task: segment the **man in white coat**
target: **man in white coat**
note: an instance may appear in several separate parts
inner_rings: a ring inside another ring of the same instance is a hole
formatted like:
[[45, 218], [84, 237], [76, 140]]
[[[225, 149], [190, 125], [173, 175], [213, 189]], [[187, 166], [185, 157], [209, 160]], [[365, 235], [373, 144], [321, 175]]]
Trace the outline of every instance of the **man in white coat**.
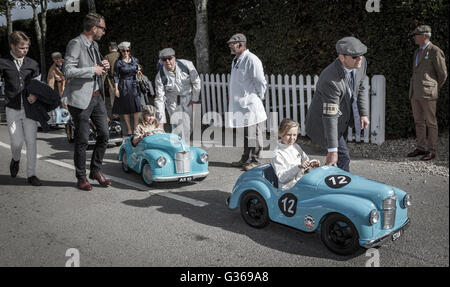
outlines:
[[[244, 151], [239, 162], [232, 162], [231, 166], [240, 167], [249, 170], [257, 166], [260, 161], [260, 156], [262, 149], [262, 125], [267, 119], [266, 111], [262, 102], [264, 98], [266, 90], [266, 82], [262, 63], [259, 58], [248, 50], [246, 46], [246, 37], [242, 34], [234, 34], [227, 43], [228, 43], [231, 53], [236, 55], [232, 63], [230, 84], [229, 89], [230, 93], [228, 114], [226, 119], [227, 127], [232, 128], [244, 128]], [[249, 139], [253, 139], [253, 135], [257, 139], [249, 143]]]

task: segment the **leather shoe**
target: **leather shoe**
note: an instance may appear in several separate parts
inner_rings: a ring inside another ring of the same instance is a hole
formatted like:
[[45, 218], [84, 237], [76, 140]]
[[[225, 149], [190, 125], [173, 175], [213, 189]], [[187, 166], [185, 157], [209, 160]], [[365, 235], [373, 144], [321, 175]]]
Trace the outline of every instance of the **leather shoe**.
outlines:
[[426, 155], [430, 152], [418, 149], [416, 149], [412, 152], [408, 153], [407, 157], [415, 157], [421, 155]]
[[79, 178], [77, 183], [77, 187], [82, 190], [88, 191], [92, 190], [92, 185], [88, 182], [87, 178]]
[[19, 162], [21, 161], [16, 161], [12, 159], [11, 158], [10, 167], [10, 171], [11, 177], [15, 178], [16, 177], [19, 170]]
[[431, 153], [431, 152], [427, 154], [420, 158], [420, 160], [425, 161], [427, 161], [435, 158], [435, 153]]
[[34, 186], [41, 186], [42, 184], [40, 180], [35, 176], [30, 176], [32, 177], [28, 177], [27, 182]]
[[89, 176], [90, 179], [94, 179], [98, 181], [101, 186], [106, 186], [104, 187], [111, 185], [112, 183], [110, 179], [105, 178], [101, 171], [97, 171], [95, 172], [91, 172]]
[[245, 162], [239, 161], [237, 162], [232, 162], [231, 165], [233, 167], [244, 167], [247, 163]]

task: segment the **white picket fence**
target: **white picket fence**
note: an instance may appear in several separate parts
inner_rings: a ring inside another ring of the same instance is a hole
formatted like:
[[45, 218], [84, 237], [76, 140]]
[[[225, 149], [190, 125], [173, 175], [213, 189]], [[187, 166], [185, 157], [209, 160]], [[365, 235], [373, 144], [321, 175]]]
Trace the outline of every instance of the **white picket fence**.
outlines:
[[[265, 99], [265, 107], [268, 118], [266, 125], [268, 133], [270, 129], [277, 130], [274, 126], [280, 122], [283, 118], [292, 118], [300, 123], [300, 135], [306, 136], [305, 125], [306, 114], [314, 93], [316, 84], [319, 78], [317, 75], [313, 77], [309, 75], [305, 76], [287, 75], [270, 76], [266, 75], [266, 80], [268, 84]], [[362, 132], [362, 137], [354, 134], [351, 128], [349, 128], [348, 137], [348, 141], [351, 141], [380, 144], [384, 143], [385, 127], [385, 77], [381, 75], [374, 75], [371, 80], [367, 93], [370, 93], [370, 127]], [[215, 112], [221, 115], [223, 120], [228, 108], [228, 99], [230, 74], [200, 74], [202, 82], [201, 90], [202, 108], [202, 117], [208, 112]], [[274, 121], [271, 117], [271, 112], [278, 112], [278, 121]], [[369, 78], [367, 76], [365, 79], [368, 85]], [[206, 125], [210, 122], [202, 122]]]

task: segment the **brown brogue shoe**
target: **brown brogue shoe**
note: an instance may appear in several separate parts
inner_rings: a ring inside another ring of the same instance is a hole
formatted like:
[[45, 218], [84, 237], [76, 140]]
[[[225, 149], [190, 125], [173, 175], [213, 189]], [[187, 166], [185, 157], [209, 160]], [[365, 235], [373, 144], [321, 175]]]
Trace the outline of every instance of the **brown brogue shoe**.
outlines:
[[79, 178], [77, 183], [77, 187], [82, 190], [88, 191], [92, 190], [92, 185], [88, 182], [87, 178]]
[[435, 153], [429, 153], [420, 158], [420, 160], [425, 161], [431, 160], [435, 158]]
[[113, 182], [109, 179], [105, 178], [102, 172], [101, 171], [97, 171], [95, 172], [91, 172], [89, 176], [90, 179], [94, 179], [98, 181], [100, 185], [105, 187], [111, 185], [112, 183]]
[[407, 154], [407, 157], [415, 157], [421, 155], [426, 155], [430, 152], [418, 149], [415, 149], [414, 151]]

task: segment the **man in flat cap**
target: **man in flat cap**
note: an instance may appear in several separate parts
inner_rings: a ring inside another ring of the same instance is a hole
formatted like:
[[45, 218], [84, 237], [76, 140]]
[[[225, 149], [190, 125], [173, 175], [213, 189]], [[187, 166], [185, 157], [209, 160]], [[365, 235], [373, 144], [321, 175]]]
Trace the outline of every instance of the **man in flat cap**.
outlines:
[[417, 27], [411, 34], [419, 48], [415, 51], [413, 59], [413, 73], [410, 82], [409, 98], [410, 98], [415, 125], [417, 141], [416, 149], [407, 155], [409, 157], [415, 157], [421, 155], [420, 159], [425, 161], [435, 158], [438, 139], [438, 127], [436, 115], [436, 104], [438, 97], [438, 89], [442, 87], [446, 80], [447, 76], [447, 71], [444, 54], [440, 48], [430, 42], [431, 32], [431, 28], [425, 24]]
[[[249, 170], [257, 166], [260, 162], [260, 156], [263, 144], [262, 145], [263, 124], [267, 119], [266, 111], [262, 102], [264, 100], [266, 89], [266, 82], [262, 63], [259, 58], [248, 50], [245, 35], [239, 33], [232, 36], [227, 43], [230, 49], [231, 53], [235, 55], [233, 60], [231, 69], [229, 105], [226, 121], [226, 126], [230, 128], [244, 128], [244, 150], [240, 160], [230, 164], [235, 167], [240, 167], [245, 170]], [[256, 141], [248, 142], [255, 137]]]
[[192, 62], [184, 59], [176, 59], [175, 52], [172, 48], [165, 48], [159, 52], [159, 58], [162, 64], [155, 78], [156, 92], [155, 100], [156, 114], [157, 121], [160, 123], [160, 127], [163, 128], [163, 124], [166, 123], [165, 109], [167, 109], [170, 120], [173, 128], [173, 132], [179, 135], [188, 142], [190, 138], [192, 117], [193, 104], [200, 103], [201, 80], [197, 71]]
[[366, 73], [367, 62], [363, 55], [367, 52], [367, 47], [359, 40], [354, 37], [344, 37], [337, 42], [336, 47], [338, 58], [332, 63], [324, 69], [320, 75], [312, 102], [309, 108], [306, 121], [306, 133], [311, 140], [320, 145], [328, 151], [325, 164], [330, 165], [334, 165], [346, 171], [350, 171], [350, 157], [346, 142], [348, 127], [355, 127], [356, 131], [367, 128], [369, 124], [369, 108], [368, 87], [364, 84], [364, 80]]
[[[65, 87], [66, 80], [63, 71], [63, 66], [64, 60], [61, 53], [59, 52], [55, 52], [51, 54], [53, 62], [53, 63], [48, 72], [47, 79], [47, 81], [48, 85], [58, 92], [58, 93], [61, 98]], [[67, 105], [63, 104], [63, 107], [67, 109]]]

